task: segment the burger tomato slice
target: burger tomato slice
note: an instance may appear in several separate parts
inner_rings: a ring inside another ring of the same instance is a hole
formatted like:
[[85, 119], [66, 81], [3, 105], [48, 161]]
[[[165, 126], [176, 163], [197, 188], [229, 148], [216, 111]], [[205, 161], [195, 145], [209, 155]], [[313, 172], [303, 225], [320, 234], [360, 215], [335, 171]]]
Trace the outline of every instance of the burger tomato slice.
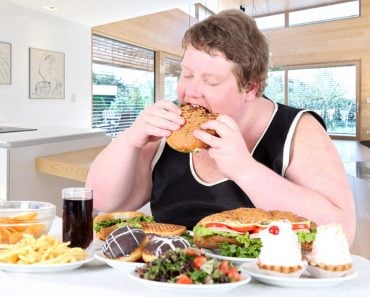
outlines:
[[[260, 224], [250, 224], [239, 226], [232, 226], [222, 223], [215, 222], [210, 223], [205, 224], [206, 229], [207, 228], [223, 231], [233, 231], [239, 233], [243, 233], [256, 234], [260, 232], [261, 230], [266, 228], [266, 225]], [[292, 229], [297, 232], [304, 231], [309, 232], [310, 230], [310, 222], [308, 221], [306, 222], [292, 223]]]

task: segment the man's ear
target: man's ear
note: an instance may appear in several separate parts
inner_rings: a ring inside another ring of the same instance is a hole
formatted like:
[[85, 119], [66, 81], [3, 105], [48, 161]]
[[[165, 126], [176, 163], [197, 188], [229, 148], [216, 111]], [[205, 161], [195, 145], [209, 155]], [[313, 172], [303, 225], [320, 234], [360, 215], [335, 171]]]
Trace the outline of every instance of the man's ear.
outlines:
[[256, 82], [252, 82], [248, 84], [243, 90], [245, 97], [245, 102], [254, 100], [259, 89], [259, 84]]

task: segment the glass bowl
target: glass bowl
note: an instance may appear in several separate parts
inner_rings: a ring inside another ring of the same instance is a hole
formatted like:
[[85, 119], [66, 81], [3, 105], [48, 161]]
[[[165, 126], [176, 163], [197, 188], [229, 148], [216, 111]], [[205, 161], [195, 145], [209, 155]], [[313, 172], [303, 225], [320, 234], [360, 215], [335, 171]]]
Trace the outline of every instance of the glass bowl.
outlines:
[[23, 234], [30, 234], [37, 238], [44, 234], [48, 234], [54, 219], [56, 211], [56, 208], [54, 204], [46, 202], [32, 201], [0, 201], [0, 244], [14, 244], [23, 238]]

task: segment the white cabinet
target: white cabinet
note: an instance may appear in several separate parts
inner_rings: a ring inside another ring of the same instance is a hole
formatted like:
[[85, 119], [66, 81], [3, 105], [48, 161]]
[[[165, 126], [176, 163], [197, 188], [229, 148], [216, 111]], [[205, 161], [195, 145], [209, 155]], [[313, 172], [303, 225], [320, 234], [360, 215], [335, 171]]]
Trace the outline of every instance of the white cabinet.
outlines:
[[57, 214], [60, 214], [61, 207], [60, 194], [62, 188], [71, 187], [80, 187], [85, 185], [83, 183], [58, 177], [37, 172], [35, 169], [35, 161], [36, 157], [107, 145], [111, 142], [111, 137], [107, 136], [104, 131], [73, 129], [50, 129], [44, 130], [43, 129], [33, 132], [29, 132], [9, 133], [0, 134], [0, 200], [31, 200], [48, 201], [57, 205]]

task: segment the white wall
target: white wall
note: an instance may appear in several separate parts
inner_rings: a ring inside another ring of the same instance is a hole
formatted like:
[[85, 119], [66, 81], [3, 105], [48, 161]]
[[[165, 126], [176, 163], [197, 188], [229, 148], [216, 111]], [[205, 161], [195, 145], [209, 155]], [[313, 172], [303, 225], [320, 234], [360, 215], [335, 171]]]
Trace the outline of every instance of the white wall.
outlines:
[[[20, 6], [16, 6], [0, 0], [0, 41], [12, 43], [12, 85], [0, 85], [0, 123], [17, 123], [32, 126], [46, 125], [76, 127], [90, 127], [91, 121], [91, 28], [82, 25], [24, 8]], [[29, 77], [29, 47], [65, 52], [65, 99], [29, 99], [28, 93]], [[71, 98], [75, 96], [75, 101]]]

